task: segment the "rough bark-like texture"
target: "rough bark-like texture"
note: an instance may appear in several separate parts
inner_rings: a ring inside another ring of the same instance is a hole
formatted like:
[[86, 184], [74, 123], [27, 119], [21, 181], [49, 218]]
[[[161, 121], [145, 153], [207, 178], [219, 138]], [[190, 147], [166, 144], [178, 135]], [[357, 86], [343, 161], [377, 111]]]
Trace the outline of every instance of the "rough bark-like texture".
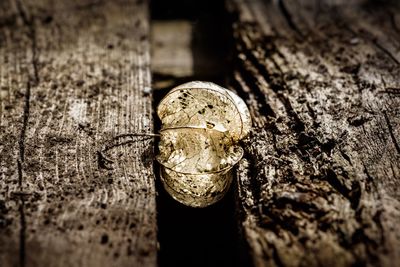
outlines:
[[249, 248], [251, 260], [255, 266], [400, 266], [400, 75], [400, 7], [397, 1], [238, 1], [230, 4], [231, 11], [236, 15], [234, 27], [237, 58], [231, 84], [249, 104], [254, 121], [254, 131], [245, 143], [246, 155], [238, 169], [239, 197], [243, 235]]
[[154, 177], [152, 170], [153, 146], [150, 139], [132, 143], [130, 137], [115, 138], [124, 133], [152, 132], [152, 127], [148, 35], [147, 1], [100, 1], [4, 0], [0, 4], [0, 173], [0, 266], [156, 266], [156, 219]]

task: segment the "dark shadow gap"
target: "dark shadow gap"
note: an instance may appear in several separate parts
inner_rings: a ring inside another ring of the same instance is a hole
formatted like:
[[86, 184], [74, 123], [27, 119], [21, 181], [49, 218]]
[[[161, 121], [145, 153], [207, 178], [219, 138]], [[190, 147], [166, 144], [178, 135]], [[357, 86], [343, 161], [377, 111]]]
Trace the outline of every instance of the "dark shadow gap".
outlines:
[[[157, 176], [156, 188], [157, 186], [158, 236], [159, 245], [158, 262], [160, 267], [175, 266], [241, 266], [239, 258], [239, 243], [237, 221], [235, 210], [235, 181], [226, 196], [219, 202], [207, 208], [192, 208], [184, 206], [171, 198], [164, 189], [159, 178], [159, 166], [155, 165], [155, 172]], [[151, 6], [152, 21], [163, 22], [182, 20], [190, 22], [192, 29], [190, 48], [192, 55], [192, 65], [193, 71], [191, 75], [179, 77], [166, 73], [153, 73], [153, 83], [168, 80], [167, 86], [159, 88], [153, 92], [154, 100], [154, 111], [164, 95], [174, 86], [192, 80], [202, 80], [211, 81], [224, 86], [229, 69], [229, 54], [231, 50], [231, 26], [223, 1], [193, 1], [175, 0], [171, 1], [153, 0]], [[160, 130], [160, 122], [155, 113], [155, 131]]]

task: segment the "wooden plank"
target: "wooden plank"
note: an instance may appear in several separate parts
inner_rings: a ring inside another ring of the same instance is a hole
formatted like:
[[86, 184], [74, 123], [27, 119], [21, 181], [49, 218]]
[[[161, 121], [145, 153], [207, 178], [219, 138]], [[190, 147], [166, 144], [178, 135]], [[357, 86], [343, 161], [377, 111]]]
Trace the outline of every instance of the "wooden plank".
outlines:
[[255, 266], [400, 266], [400, 232], [398, 228], [400, 220], [400, 59], [399, 4], [394, 1], [252, 1], [238, 0], [230, 5], [231, 12], [237, 16], [234, 25], [236, 52], [236, 62], [231, 84], [249, 104], [254, 120], [254, 131], [244, 143], [246, 155], [238, 170], [239, 206], [243, 236], [249, 249], [250, 259]]
[[[157, 239], [154, 177], [152, 164], [153, 154], [153, 140], [147, 140], [131, 143], [129, 138], [115, 138], [119, 135], [129, 133], [146, 133], [153, 132], [149, 61], [148, 28], [149, 23], [147, 1], [93, 1], [12, 0], [0, 2], [0, 61], [1, 104], [0, 109], [1, 171], [0, 194], [0, 266], [156, 266]], [[103, 148], [108, 148], [103, 155], [114, 162], [108, 161], [96, 153]]]
[[24, 53], [27, 49], [29, 38], [21, 31], [14, 31], [11, 29], [16, 23], [13, 15], [9, 14], [9, 11], [12, 7], [12, 3], [4, 2], [0, 5], [1, 18], [0, 57], [1, 96], [0, 115], [0, 164], [1, 168], [0, 193], [0, 264], [6, 266], [18, 266], [19, 260], [19, 236], [23, 236], [21, 229], [24, 217], [20, 216], [22, 203], [14, 198], [13, 192], [19, 192], [22, 186], [22, 182], [18, 168], [18, 161], [21, 157], [20, 152], [20, 141], [24, 122], [25, 90], [29, 77], [26, 66], [29, 61], [28, 55]]
[[156, 75], [180, 78], [189, 76], [193, 76], [193, 57], [191, 47], [193, 26], [191, 21], [187, 20], [153, 20], [151, 25], [152, 51], [152, 70]]

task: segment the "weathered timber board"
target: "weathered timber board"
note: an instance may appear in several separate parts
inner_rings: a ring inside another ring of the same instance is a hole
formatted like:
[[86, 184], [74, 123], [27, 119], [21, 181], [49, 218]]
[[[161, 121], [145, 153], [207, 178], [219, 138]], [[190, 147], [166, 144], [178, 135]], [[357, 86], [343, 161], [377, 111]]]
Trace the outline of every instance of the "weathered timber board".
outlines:
[[[129, 144], [129, 138], [113, 140], [116, 135], [127, 133], [152, 132], [148, 31], [148, 19], [147, 1], [96, 1], [6, 0], [0, 2], [0, 231], [0, 266], [155, 266], [157, 245], [154, 177], [152, 169], [153, 147], [152, 139]], [[104, 153], [115, 163], [108, 162], [96, 153], [99, 149], [126, 141], [127, 144], [113, 147]]]
[[239, 208], [241, 216], [240, 226], [249, 249], [250, 259], [255, 266], [400, 266], [400, 19], [400, 5], [395, 1], [279, 1], [237, 0], [228, 6], [235, 17], [234, 32], [237, 58], [231, 84], [249, 104], [254, 120], [254, 131], [244, 143], [246, 154], [238, 169]]

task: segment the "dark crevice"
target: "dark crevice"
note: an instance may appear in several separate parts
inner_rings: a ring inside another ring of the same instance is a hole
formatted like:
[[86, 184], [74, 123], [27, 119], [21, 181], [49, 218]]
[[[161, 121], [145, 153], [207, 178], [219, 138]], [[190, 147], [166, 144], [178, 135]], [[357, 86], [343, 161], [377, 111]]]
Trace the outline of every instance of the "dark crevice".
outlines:
[[[236, 205], [237, 209], [235, 209], [236, 226], [238, 230], [238, 236], [237, 251], [238, 253], [236, 257], [238, 260], [234, 266], [242, 266], [251, 267], [253, 266], [251, 253], [248, 253], [251, 251], [250, 244], [246, 240], [246, 233], [243, 231], [245, 230], [242, 224], [246, 219], [248, 215], [247, 215], [245, 210], [242, 206], [246, 205], [240, 197], [239, 187], [238, 183], [239, 183], [240, 176], [252, 177], [248, 180], [253, 185], [257, 184], [255, 168], [246, 167], [241, 174], [237, 173], [236, 178], [233, 182], [233, 187]], [[249, 159], [248, 155], [244, 155], [244, 158]], [[254, 166], [250, 161], [250, 166]]]
[[31, 50], [32, 54], [31, 63], [33, 71], [33, 77], [29, 75], [30, 86], [35, 86], [39, 83], [38, 64], [37, 46], [36, 35], [36, 30], [34, 24], [34, 19], [33, 17], [28, 15], [26, 11], [26, 7], [23, 2], [22, 0], [17, 0], [16, 2], [16, 6], [18, 10], [20, 18], [21, 18], [23, 23], [28, 30], [27, 33], [31, 43]]
[[20, 233], [20, 241], [19, 239], [20, 244], [19, 251], [20, 267], [22, 267], [26, 266], [26, 245], [25, 247], [26, 241], [26, 228], [25, 209], [25, 204], [23, 199], [21, 198], [19, 207], [20, 219], [20, 226], [21, 224]]
[[286, 266], [282, 261], [280, 257], [278, 252], [278, 248], [274, 245], [272, 247], [271, 245], [272, 251], [273, 254], [272, 254], [274, 261], [277, 265], [279, 267], [284, 267]]
[[[363, 171], [366, 176], [368, 183], [366, 184], [371, 185], [374, 187], [374, 191], [378, 192], [378, 188], [374, 178], [371, 176], [367, 168], [367, 166], [363, 161]], [[370, 190], [368, 191], [372, 191], [371, 188], [366, 188]], [[380, 200], [380, 196], [378, 193], [378, 197]]]
[[[267, 115], [275, 118], [276, 116], [275, 112], [269, 104], [266, 98], [266, 93], [260, 87], [259, 81], [255, 77], [269, 77], [270, 75], [265, 75], [259, 67], [258, 62], [252, 52], [256, 50], [255, 48], [249, 48], [244, 42], [240, 35], [235, 38], [236, 48], [235, 55], [242, 55], [245, 57], [236, 57], [235, 59], [234, 65], [237, 69], [238, 73], [247, 87], [252, 88], [252, 92], [246, 92], [243, 87], [236, 79], [232, 78], [232, 84], [240, 96], [244, 99], [249, 99], [248, 94], [253, 94], [260, 106], [260, 110], [262, 113], [262, 115]], [[252, 23], [247, 23], [244, 27], [243, 32], [251, 32], [253, 28], [257, 26]], [[253, 75], [256, 73], [262, 75]], [[272, 86], [271, 84], [268, 85]]]
[[282, 93], [278, 93], [278, 97], [283, 104], [289, 116], [292, 117], [293, 121], [292, 129], [296, 132], [299, 133], [305, 131], [305, 125], [303, 121], [300, 118], [297, 113], [292, 106], [290, 100]]
[[[250, 62], [242, 62], [242, 64], [237, 64], [238, 66], [239, 75], [240, 75], [243, 81], [248, 87], [253, 89], [254, 94], [255, 97], [260, 105], [259, 108], [262, 115], [268, 115], [266, 116], [276, 117], [276, 115], [274, 111], [268, 103], [266, 99], [266, 95], [264, 94], [260, 88], [260, 86], [255, 78], [255, 76], [249, 69], [248, 71], [249, 63]], [[237, 91], [240, 96], [244, 96], [245, 93], [244, 90], [240, 90], [238, 89], [242, 87], [240, 84], [236, 83], [237, 84], [233, 84], [237, 90]], [[253, 94], [252, 91], [248, 93]], [[244, 99], [248, 98], [248, 96], [244, 98]]]
[[400, 61], [398, 60], [397, 59], [388, 49], [383, 46], [376, 40], [372, 42], [374, 43], [374, 45], [380, 50], [384, 53], [398, 65], [400, 65]]
[[[24, 95], [24, 105], [22, 126], [18, 142], [19, 146], [19, 157], [17, 163], [19, 188], [20, 192], [24, 192], [23, 184], [24, 180], [23, 174], [24, 172], [25, 150], [26, 134], [29, 120], [30, 108], [31, 88], [39, 83], [37, 47], [36, 38], [36, 32], [33, 21], [33, 17], [29, 16], [26, 11], [26, 7], [22, 0], [17, 0], [16, 5], [20, 17], [24, 25], [28, 29], [27, 34], [31, 43], [31, 50], [32, 54], [31, 63], [33, 71], [33, 76], [28, 73], [28, 80]], [[25, 204], [22, 194], [19, 203], [20, 222], [19, 245], [19, 263], [21, 267], [26, 266], [26, 227]]]
[[256, 208], [259, 204], [259, 201], [262, 199], [261, 196], [262, 191], [261, 186], [262, 185], [260, 180], [259, 177], [263, 175], [260, 175], [260, 163], [257, 164], [258, 161], [255, 155], [252, 155], [245, 150], [244, 158], [246, 158], [248, 162], [250, 167], [247, 168], [248, 173], [246, 174], [249, 178], [250, 176], [249, 183], [249, 187], [251, 187], [254, 200], [255, 201], [254, 205]]
[[[341, 181], [338, 176], [332, 169], [328, 169], [326, 172], [326, 179], [329, 184], [339, 193], [345, 197], [350, 203], [351, 207], [355, 210], [359, 207], [361, 196], [361, 187], [358, 181], [353, 181], [350, 189], [347, 188]], [[344, 172], [344, 170], [341, 171]]]
[[[157, 177], [156, 188], [158, 193], [157, 202], [158, 239], [159, 243], [158, 262], [159, 266], [248, 266], [241, 257], [242, 244], [239, 235], [240, 231], [237, 226], [238, 216], [236, 209], [236, 198], [235, 181], [225, 197], [217, 203], [205, 208], [193, 208], [185, 206], [172, 199], [164, 189], [159, 176], [159, 166], [155, 165], [155, 173]], [[160, 73], [153, 73], [153, 83], [164, 80], [173, 81], [166, 87], [153, 91], [153, 100], [154, 110], [156, 110], [159, 102], [171, 88], [182, 83], [195, 80], [204, 80], [213, 82], [226, 87], [225, 83], [230, 72], [229, 55], [231, 48], [231, 29], [228, 15], [225, 9], [225, 1], [214, 1], [210, 0], [193, 2], [181, 0], [166, 1], [154, 0], [151, 4], [151, 11], [152, 21], [159, 23], [180, 20], [189, 21], [192, 28], [191, 45], [190, 50], [192, 54], [193, 76], [176, 77], [172, 74]], [[159, 131], [161, 123], [154, 113], [155, 131]]]
[[339, 151], [344, 159], [351, 165], [353, 165], [349, 156], [341, 149], [339, 149]]
[[304, 38], [304, 36], [293, 21], [292, 17], [287, 9], [286, 4], [285, 6], [284, 0], [278, 0], [278, 5], [280, 9], [283, 16], [287, 22], [287, 23], [291, 29], [295, 32], [302, 38]]
[[[246, 56], [246, 60], [242, 60], [238, 62], [237, 66], [242, 73], [249, 73], [245, 76], [253, 80], [252, 83], [257, 84], [254, 77], [262, 76], [270, 86], [271, 88], [276, 94], [280, 101], [284, 106], [289, 116], [293, 119], [293, 123], [292, 128], [298, 133], [305, 131], [305, 125], [293, 108], [289, 100], [283, 92], [285, 89], [286, 83], [284, 80], [284, 74], [278, 67], [272, 70], [267, 68], [267, 66], [259, 63], [263, 61], [259, 59], [254, 55], [253, 51], [263, 51], [263, 55], [266, 55], [267, 58], [271, 58], [274, 53], [278, 53], [276, 48], [271, 46], [263, 47], [247, 47], [239, 37], [236, 41], [240, 44], [238, 53], [244, 53]], [[263, 40], [263, 42], [256, 40], [254, 43], [269, 43], [268, 40]], [[259, 90], [259, 95], [264, 96], [266, 93]], [[272, 60], [275, 66], [279, 65]], [[255, 26], [252, 25], [247, 25], [251, 28]], [[284, 56], [280, 55], [283, 60], [284, 60]], [[258, 85], [253, 88], [258, 89]], [[261, 75], [254, 75], [258, 73]]]
[[[19, 143], [19, 160], [21, 164], [21, 170], [22, 168], [22, 163], [24, 162], [25, 158], [25, 142], [26, 132], [28, 124], [30, 108], [30, 104], [31, 86], [29, 81], [27, 85], [25, 92], [24, 106], [23, 115], [23, 119], [22, 126], [18, 143]], [[20, 181], [20, 185], [22, 188], [22, 173], [21, 171]]]
[[397, 24], [395, 19], [395, 15], [394, 12], [389, 12], [390, 14], [390, 20], [393, 28], [400, 36], [400, 26], [398, 25]]
[[388, 116], [386, 112], [384, 112], [384, 116], [388, 127], [389, 133], [390, 136], [392, 140], [398, 154], [400, 154], [400, 147], [395, 136], [394, 137], [393, 129]]
[[[19, 247], [19, 261], [20, 267], [24, 267], [26, 265], [25, 262], [25, 254], [26, 256], [25, 249], [26, 228], [25, 209], [25, 205], [23, 197], [23, 195], [21, 195], [19, 201], [19, 210], [20, 218]], [[23, 160], [20, 159], [23, 155], [20, 147], [20, 153], [18, 161], [17, 160], [18, 178], [19, 189], [22, 193], [23, 185], [23, 168], [22, 166]]]

